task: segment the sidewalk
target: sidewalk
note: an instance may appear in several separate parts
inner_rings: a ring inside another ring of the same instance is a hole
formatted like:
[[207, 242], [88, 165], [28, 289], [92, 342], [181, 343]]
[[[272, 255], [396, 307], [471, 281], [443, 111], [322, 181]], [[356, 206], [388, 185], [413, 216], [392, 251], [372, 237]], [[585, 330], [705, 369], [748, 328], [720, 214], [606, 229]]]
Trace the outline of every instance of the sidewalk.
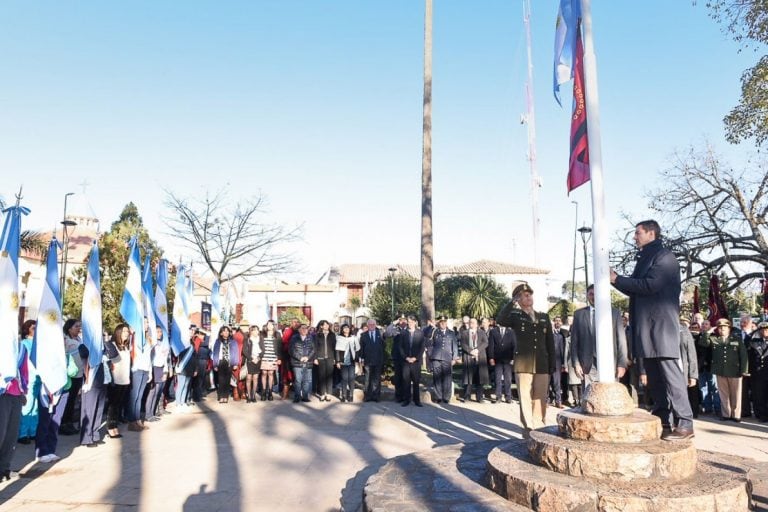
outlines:
[[[302, 404], [280, 401], [252, 404], [234, 402], [219, 404], [209, 398], [194, 414], [170, 414], [143, 433], [123, 432], [123, 439], [109, 439], [98, 448], [76, 447], [77, 436], [61, 436], [58, 454], [64, 458], [56, 464], [35, 464], [32, 445], [18, 445], [11, 468], [21, 471], [21, 479], [0, 484], [0, 511], [121, 511], [125, 510], [244, 511], [305, 511], [358, 510], [364, 481], [390, 457], [443, 445], [488, 440], [502, 440], [521, 436], [517, 404], [479, 404], [475, 403], [402, 407], [393, 402], [343, 404], [337, 401]], [[696, 421], [696, 448], [768, 461], [768, 424], [745, 419], [740, 425], [704, 416]], [[548, 419], [554, 424], [557, 409], [549, 408]]]

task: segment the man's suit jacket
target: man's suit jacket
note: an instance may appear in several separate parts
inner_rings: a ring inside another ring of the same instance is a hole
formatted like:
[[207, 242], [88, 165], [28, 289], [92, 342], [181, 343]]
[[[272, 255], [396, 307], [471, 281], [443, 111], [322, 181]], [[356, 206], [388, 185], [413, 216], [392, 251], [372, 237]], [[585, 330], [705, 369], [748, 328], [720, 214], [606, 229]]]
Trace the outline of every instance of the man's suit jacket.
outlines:
[[384, 336], [377, 330], [364, 332], [360, 339], [360, 358], [364, 360], [364, 365], [375, 366], [383, 366], [384, 362]]
[[[589, 306], [575, 311], [571, 333], [571, 340], [570, 355], [573, 366], [581, 365], [583, 373], [587, 374], [591, 371], [596, 355], [596, 337], [594, 327], [592, 323]], [[627, 341], [619, 310], [611, 307], [614, 348], [614, 359], [616, 367], [627, 368]]]
[[417, 362], [421, 363], [424, 351], [424, 346], [425, 338], [421, 330], [416, 328], [412, 337], [408, 328], [401, 330], [394, 340], [396, 350], [401, 360], [405, 361], [406, 358], [413, 357], [417, 358]]

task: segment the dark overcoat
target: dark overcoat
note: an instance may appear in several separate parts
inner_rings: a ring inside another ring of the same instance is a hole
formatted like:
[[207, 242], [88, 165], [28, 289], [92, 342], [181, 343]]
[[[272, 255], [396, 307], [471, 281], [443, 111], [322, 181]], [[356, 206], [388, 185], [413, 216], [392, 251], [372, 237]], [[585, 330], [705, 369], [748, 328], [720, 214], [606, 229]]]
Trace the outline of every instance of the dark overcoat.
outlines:
[[474, 358], [470, 356], [471, 347], [470, 343], [470, 329], [464, 329], [459, 334], [459, 341], [463, 352], [462, 357], [462, 361], [464, 368], [463, 385], [468, 385], [468, 380], [467, 371], [474, 371], [476, 366], [478, 374], [478, 381], [474, 384], [485, 385], [489, 385], [489, 380], [487, 354], [487, 350], [489, 343], [486, 333], [480, 329], [476, 329], [476, 347], [478, 350], [478, 356]]
[[660, 240], [654, 240], [640, 249], [639, 257], [631, 277], [617, 276], [614, 285], [616, 289], [629, 296], [630, 322], [635, 353], [639, 358], [669, 358], [678, 359], [680, 355], [679, 323], [681, 283], [679, 263], [672, 252], [664, 248]]

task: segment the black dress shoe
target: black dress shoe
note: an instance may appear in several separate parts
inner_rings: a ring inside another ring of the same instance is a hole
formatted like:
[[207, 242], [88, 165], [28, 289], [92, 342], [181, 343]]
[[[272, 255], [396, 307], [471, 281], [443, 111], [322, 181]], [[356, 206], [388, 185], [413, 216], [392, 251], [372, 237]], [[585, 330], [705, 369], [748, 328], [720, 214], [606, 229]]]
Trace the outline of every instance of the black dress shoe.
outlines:
[[732, 422], [733, 421], [740, 424], [741, 420], [740, 418], [732, 418]]
[[414, 405], [417, 407], [423, 407], [422, 403], [420, 402], [414, 402]]
[[408, 401], [403, 401], [401, 405], [402, 407], [406, 407], [410, 405], [410, 402]]
[[300, 398], [296, 397], [293, 399], [293, 403], [297, 403], [300, 402]]
[[682, 428], [678, 428], [672, 432], [661, 436], [662, 439], [668, 441], [682, 441], [690, 439], [694, 437], [694, 433], [693, 429]]
[[306, 403], [311, 401], [310, 400], [310, 399], [306, 397], [304, 398], [302, 398], [301, 401]]
[[31, 444], [31, 438], [27, 436], [25, 436], [18, 439], [18, 443], [27, 445], [30, 444]]

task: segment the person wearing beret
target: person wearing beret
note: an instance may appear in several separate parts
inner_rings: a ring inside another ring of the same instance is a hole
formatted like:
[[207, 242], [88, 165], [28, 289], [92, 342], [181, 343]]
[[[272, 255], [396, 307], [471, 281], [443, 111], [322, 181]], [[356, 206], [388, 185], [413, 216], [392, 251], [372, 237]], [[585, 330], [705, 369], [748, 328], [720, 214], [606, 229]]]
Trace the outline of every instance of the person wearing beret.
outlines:
[[682, 441], [694, 437], [693, 416], [687, 392], [687, 379], [679, 365], [680, 353], [680, 328], [679, 324], [681, 283], [680, 266], [674, 254], [661, 243], [661, 227], [654, 219], [636, 223], [634, 239], [639, 251], [632, 276], [620, 276], [611, 268], [610, 281], [617, 290], [629, 296], [629, 313], [634, 355], [641, 359], [654, 405], [652, 413], [660, 419], [662, 424], [662, 439], [670, 441]]
[[514, 370], [519, 393], [521, 420], [526, 431], [543, 427], [546, 415], [547, 398], [550, 376], [556, 369], [554, 338], [551, 322], [546, 313], [536, 312], [533, 307], [533, 290], [526, 282], [517, 286], [513, 292], [513, 300], [503, 308], [497, 320], [500, 325], [514, 329], [516, 340], [514, 356]]
[[763, 422], [768, 422], [768, 322], [764, 321], [758, 324], [757, 329], [752, 335], [749, 342], [748, 353], [748, 362], [750, 370], [750, 381], [756, 417]]
[[700, 341], [703, 345], [712, 347], [712, 371], [716, 376], [721, 405], [721, 419], [741, 422], [742, 377], [748, 374], [747, 362], [747, 352], [746, 347], [737, 333], [732, 332], [730, 321], [722, 317], [716, 324], [718, 333], [713, 328], [701, 337]]

